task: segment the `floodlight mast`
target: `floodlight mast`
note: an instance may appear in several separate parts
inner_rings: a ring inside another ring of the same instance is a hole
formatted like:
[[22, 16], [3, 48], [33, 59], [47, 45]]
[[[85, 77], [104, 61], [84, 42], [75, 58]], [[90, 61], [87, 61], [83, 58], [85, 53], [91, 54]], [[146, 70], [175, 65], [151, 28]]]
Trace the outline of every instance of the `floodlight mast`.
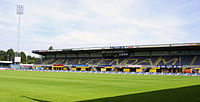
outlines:
[[[17, 10], [16, 14], [19, 15], [19, 19], [18, 28], [17, 41], [17, 50], [16, 57], [20, 57], [20, 40], [21, 26], [21, 15], [23, 15], [24, 7], [24, 5], [17, 5]], [[21, 62], [20, 60], [19, 64]]]

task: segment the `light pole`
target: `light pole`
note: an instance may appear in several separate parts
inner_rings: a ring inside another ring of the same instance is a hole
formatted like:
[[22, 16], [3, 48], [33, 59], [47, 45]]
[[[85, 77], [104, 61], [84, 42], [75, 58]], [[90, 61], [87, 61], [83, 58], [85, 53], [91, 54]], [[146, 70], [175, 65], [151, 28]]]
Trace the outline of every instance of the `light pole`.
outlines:
[[19, 19], [18, 28], [17, 41], [17, 52], [15, 56], [15, 61], [16, 63], [20, 63], [21, 62], [20, 51], [20, 37], [21, 23], [21, 15], [23, 15], [24, 7], [24, 5], [17, 5], [17, 10], [16, 14], [19, 15]]

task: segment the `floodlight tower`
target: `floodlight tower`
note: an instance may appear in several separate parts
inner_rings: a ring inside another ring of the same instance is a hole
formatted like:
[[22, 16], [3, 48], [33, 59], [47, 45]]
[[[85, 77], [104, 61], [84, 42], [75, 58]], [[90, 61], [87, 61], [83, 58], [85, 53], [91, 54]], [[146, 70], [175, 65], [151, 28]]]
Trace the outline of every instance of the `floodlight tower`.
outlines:
[[21, 15], [23, 15], [24, 7], [24, 5], [17, 5], [17, 12], [16, 13], [19, 17], [18, 29], [17, 40], [17, 52], [15, 58], [15, 63], [20, 63], [21, 62], [20, 51], [20, 37], [21, 23]]

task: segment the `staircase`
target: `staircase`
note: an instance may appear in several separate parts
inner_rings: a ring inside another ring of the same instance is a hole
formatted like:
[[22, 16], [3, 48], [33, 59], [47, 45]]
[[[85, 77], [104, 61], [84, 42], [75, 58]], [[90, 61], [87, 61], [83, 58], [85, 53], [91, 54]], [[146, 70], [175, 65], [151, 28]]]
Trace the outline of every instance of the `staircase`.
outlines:
[[149, 72], [149, 68], [145, 68], [143, 72]]
[[193, 70], [195, 73], [199, 73], [197, 72], [199, 71], [194, 68], [192, 68], [192, 72]]
[[93, 67], [91, 68], [95, 71], [97, 71], [95, 67]]
[[160, 57], [155, 61], [154, 65], [158, 65], [161, 60], [161, 57]]
[[72, 71], [72, 67], [69, 66], [68, 69], [69, 67], [70, 71]]
[[195, 62], [197, 58], [197, 56], [194, 56], [192, 61], [190, 65], [193, 65]]

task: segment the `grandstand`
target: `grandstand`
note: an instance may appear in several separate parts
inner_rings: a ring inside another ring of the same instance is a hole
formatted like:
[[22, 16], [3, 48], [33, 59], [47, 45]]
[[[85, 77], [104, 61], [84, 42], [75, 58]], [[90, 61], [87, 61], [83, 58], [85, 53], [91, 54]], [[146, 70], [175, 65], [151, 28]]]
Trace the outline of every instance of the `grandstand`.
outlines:
[[127, 72], [151, 72], [174, 73], [200, 73], [200, 43], [180, 43], [176, 44], [166, 44], [144, 45], [122, 46], [101, 47], [81, 48], [64, 49], [42, 50], [33, 50], [32, 53], [38, 54], [42, 56], [42, 61], [36, 63], [34, 67], [37, 68], [41, 68], [49, 70], [60, 70], [83, 71], [104, 71]]

